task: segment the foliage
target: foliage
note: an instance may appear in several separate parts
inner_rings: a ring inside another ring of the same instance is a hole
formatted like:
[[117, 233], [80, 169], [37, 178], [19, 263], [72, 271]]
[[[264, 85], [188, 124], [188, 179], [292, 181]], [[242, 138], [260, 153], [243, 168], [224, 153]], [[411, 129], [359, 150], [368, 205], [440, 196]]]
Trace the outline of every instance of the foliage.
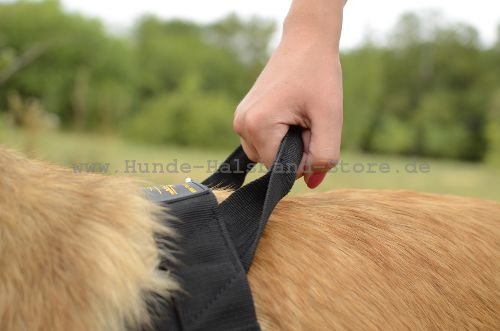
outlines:
[[127, 131], [130, 136], [137, 139], [157, 143], [165, 143], [206, 147], [208, 146], [225, 147], [235, 146], [238, 142], [231, 130], [232, 114], [232, 101], [228, 99], [226, 95], [218, 92], [204, 92], [200, 86], [201, 78], [196, 75], [186, 77], [175, 93], [162, 94], [149, 99], [143, 106], [141, 112], [136, 113], [129, 122]]
[[494, 56], [480, 44], [477, 32], [474, 28], [462, 24], [442, 25], [436, 14], [425, 16], [409, 14], [401, 18], [385, 47], [377, 47], [369, 43], [344, 55], [345, 88], [345, 121], [344, 140], [349, 147], [369, 152], [453, 158], [476, 161], [483, 159], [487, 154], [493, 134], [488, 135], [488, 110], [492, 102], [495, 88], [500, 87], [500, 73], [498, 53]]
[[[0, 86], [2, 95], [9, 91], [16, 91], [27, 97], [34, 97], [40, 99], [47, 110], [58, 115], [65, 125], [73, 125], [75, 121], [91, 126], [99, 126], [103, 119], [113, 121], [119, 118], [130, 105], [108, 107], [104, 99], [111, 98], [121, 103], [128, 99], [128, 90], [132, 89], [134, 82], [132, 54], [127, 41], [109, 36], [100, 22], [77, 15], [63, 12], [58, 1], [29, 2], [24, 1], [15, 3], [0, 5], [0, 53], [9, 54], [11, 65], [33, 47], [43, 46], [43, 51], [27, 65], [19, 68], [19, 72]], [[7, 108], [6, 100], [2, 98], [2, 108]], [[102, 88], [105, 83], [106, 88]]]
[[[142, 141], [183, 145], [228, 147], [237, 141], [231, 127], [233, 109], [251, 86], [269, 56], [270, 42], [275, 30], [275, 23], [255, 17], [245, 21], [233, 14], [209, 25], [179, 20], [163, 21], [151, 15], [139, 20], [129, 33], [117, 36], [108, 32], [101, 22], [64, 11], [57, 0], [0, 3], [0, 113], [10, 113], [5, 118], [15, 118], [16, 104], [36, 104], [41, 114], [50, 113], [66, 129], [113, 131]], [[368, 41], [360, 47], [343, 53], [345, 115], [343, 148], [365, 152], [450, 158], [474, 161], [487, 160], [500, 163], [500, 25], [498, 29], [498, 43], [488, 47], [482, 45], [474, 27], [458, 23], [448, 23], [437, 13], [403, 15], [384, 45]], [[22, 126], [23, 121], [10, 121]]]

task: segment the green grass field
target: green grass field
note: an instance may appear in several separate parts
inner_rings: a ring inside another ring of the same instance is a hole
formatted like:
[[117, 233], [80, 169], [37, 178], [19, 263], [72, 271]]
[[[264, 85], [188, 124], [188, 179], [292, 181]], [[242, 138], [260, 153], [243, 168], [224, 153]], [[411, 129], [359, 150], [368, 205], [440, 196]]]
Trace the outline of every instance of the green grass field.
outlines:
[[[77, 165], [83, 172], [86, 166], [79, 163], [109, 163], [108, 174], [123, 174], [137, 176], [152, 184], [163, 184], [180, 182], [189, 177], [199, 181], [208, 176], [208, 160], [222, 161], [230, 151], [211, 151], [202, 149], [166, 146], [154, 146], [130, 142], [110, 136], [52, 132], [39, 134], [32, 138], [20, 131], [0, 127], [0, 144], [26, 152], [31, 156], [71, 167]], [[500, 169], [487, 165], [428, 159], [416, 159], [345, 152], [342, 156], [344, 170], [330, 175], [318, 190], [323, 191], [345, 188], [403, 189], [479, 197], [500, 201]], [[294, 188], [294, 192], [309, 192], [301, 179]], [[149, 163], [149, 173], [141, 173], [138, 163], [144, 164]], [[160, 167], [156, 167], [157, 173], [153, 173], [153, 163], [162, 163], [165, 173], [159, 173]], [[136, 160], [135, 174], [129, 161], [128, 173], [126, 173], [126, 160]], [[381, 163], [387, 164], [382, 166], [385, 173], [380, 172]], [[415, 167], [425, 171], [415, 173]], [[257, 172], [251, 177], [257, 177]], [[194, 166], [200, 166], [194, 170]]]

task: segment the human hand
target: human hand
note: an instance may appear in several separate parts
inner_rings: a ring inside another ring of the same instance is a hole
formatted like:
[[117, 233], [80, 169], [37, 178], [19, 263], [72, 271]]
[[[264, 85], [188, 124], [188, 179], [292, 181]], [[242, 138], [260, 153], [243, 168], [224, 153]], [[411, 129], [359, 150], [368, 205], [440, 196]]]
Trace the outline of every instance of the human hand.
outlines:
[[274, 161], [281, 141], [292, 124], [303, 127], [304, 154], [298, 176], [303, 176], [308, 188], [315, 188], [324, 180], [327, 171], [335, 165], [339, 159], [342, 123], [342, 76], [338, 50], [335, 46], [318, 38], [309, 36], [307, 32], [293, 34], [293, 37], [284, 39], [249, 92], [239, 105], [235, 114], [234, 128], [241, 138], [242, 145], [249, 158], [270, 167]]

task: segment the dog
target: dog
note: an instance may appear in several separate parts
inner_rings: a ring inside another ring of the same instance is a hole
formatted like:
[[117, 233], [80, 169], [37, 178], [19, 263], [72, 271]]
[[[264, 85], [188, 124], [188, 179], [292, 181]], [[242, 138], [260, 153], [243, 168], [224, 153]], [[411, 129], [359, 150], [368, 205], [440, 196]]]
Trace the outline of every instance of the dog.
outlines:
[[[470, 198], [401, 191], [339, 190], [333, 192], [287, 197], [279, 204], [272, 215], [259, 245], [255, 259], [248, 275], [259, 322], [264, 330], [480, 329], [497, 330], [500, 325], [500, 203]], [[154, 237], [159, 234], [166, 238], [175, 238], [175, 233], [168, 223], [160, 221], [165, 211], [141, 195], [141, 184], [127, 178], [75, 173], [69, 169], [30, 159], [0, 147], [0, 330], [76, 330], [146, 330], [153, 320], [147, 306], [160, 298], [169, 298], [182, 289], [170, 274], [158, 271], [160, 259], [174, 259], [167, 249], [158, 249]], [[231, 192], [216, 191], [219, 201], [224, 200]]]

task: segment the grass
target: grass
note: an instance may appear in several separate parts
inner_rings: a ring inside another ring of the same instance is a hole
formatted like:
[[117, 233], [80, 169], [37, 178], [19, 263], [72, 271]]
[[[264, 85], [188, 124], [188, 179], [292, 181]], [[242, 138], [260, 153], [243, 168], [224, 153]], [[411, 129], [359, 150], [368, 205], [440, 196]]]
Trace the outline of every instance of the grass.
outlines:
[[[3, 128], [0, 122], [0, 144], [26, 152], [26, 146], [31, 144], [28, 155], [70, 167], [82, 163], [109, 163], [108, 174], [125, 174], [138, 177], [152, 184], [162, 184], [182, 182], [187, 176], [199, 181], [208, 176], [207, 167], [209, 160], [223, 161], [230, 151], [212, 151], [204, 149], [169, 146], [156, 146], [131, 142], [112, 136], [54, 132], [41, 133], [31, 137], [18, 130]], [[401, 157], [374, 155], [346, 152], [341, 155], [344, 163], [343, 170], [329, 175], [325, 181], [317, 190], [322, 191], [345, 188], [402, 189], [471, 196], [500, 201], [500, 169], [487, 165], [428, 159], [414, 159]], [[132, 168], [126, 173], [125, 160], [135, 160], [142, 164], [149, 163], [149, 173], [140, 173], [136, 162], [137, 173], [132, 173]], [[153, 173], [152, 163], [162, 163], [164, 167], [169, 166], [165, 173]], [[293, 193], [309, 191], [301, 179], [293, 188]], [[181, 168], [183, 164], [203, 167], [182, 173]], [[386, 172], [382, 174], [380, 167], [384, 163], [383, 168]], [[256, 178], [258, 173], [251, 176]]]

